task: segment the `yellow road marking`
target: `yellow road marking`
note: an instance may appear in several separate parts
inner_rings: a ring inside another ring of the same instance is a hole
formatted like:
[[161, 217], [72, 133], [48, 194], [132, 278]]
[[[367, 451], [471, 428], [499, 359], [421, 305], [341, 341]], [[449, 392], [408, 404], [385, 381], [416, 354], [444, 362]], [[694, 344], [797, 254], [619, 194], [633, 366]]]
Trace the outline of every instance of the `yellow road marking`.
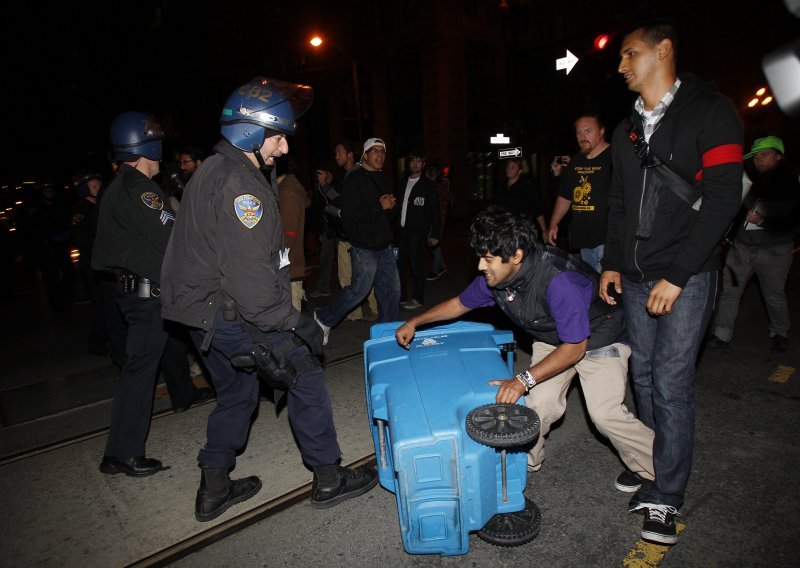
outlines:
[[[641, 539], [637, 541], [636, 546], [629, 551], [623, 560], [622, 563], [625, 568], [652, 568], [660, 566], [663, 559], [670, 546], [654, 544]], [[685, 528], [684, 523], [676, 523], [676, 529], [679, 535]]]
[[796, 369], [793, 367], [783, 365], [779, 365], [773, 373], [773, 374], [768, 377], [768, 380], [772, 382], [782, 383], [786, 383]]

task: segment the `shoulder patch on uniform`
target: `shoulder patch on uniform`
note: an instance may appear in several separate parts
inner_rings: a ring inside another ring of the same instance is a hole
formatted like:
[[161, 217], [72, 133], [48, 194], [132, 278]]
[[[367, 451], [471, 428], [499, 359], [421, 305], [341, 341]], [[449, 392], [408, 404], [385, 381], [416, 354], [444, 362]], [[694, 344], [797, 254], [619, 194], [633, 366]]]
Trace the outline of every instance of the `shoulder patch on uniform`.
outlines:
[[145, 205], [150, 208], [156, 210], [163, 210], [163, 203], [159, 195], [153, 192], [145, 192], [141, 194], [141, 198]]
[[261, 201], [256, 197], [250, 194], [246, 194], [238, 196], [234, 200], [234, 206], [235, 212], [240, 221], [246, 228], [251, 229], [256, 226], [261, 219], [263, 214], [263, 209]]

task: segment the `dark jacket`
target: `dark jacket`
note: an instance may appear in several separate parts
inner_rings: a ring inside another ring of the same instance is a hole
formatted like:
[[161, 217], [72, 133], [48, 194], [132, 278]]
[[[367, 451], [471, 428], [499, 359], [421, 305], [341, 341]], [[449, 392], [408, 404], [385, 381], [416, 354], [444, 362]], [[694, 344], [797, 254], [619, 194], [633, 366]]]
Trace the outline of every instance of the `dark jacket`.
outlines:
[[515, 213], [524, 215], [534, 222], [534, 226], [539, 227], [535, 222], [538, 217], [542, 215], [542, 205], [540, 193], [537, 188], [530, 179], [524, 176], [520, 176], [516, 182], [509, 187], [504, 183], [495, 196], [494, 203], [495, 204]]
[[[793, 234], [800, 226], [800, 185], [797, 173], [793, 171], [781, 159], [777, 168], [764, 174], [753, 173], [753, 183], [734, 222], [731, 233], [735, 241], [751, 246], [772, 247], [790, 244], [793, 242]], [[764, 217], [759, 229], [745, 230], [747, 212], [754, 209], [758, 210]]]
[[[405, 225], [402, 229], [423, 239], [428, 238], [440, 239], [441, 233], [441, 217], [439, 207], [439, 197], [436, 187], [432, 181], [422, 175], [414, 185], [410, 193], [407, 206]], [[396, 225], [399, 229], [402, 213], [402, 204], [409, 175], [405, 175], [397, 185], [395, 195], [397, 202]]]
[[537, 341], [557, 346], [562, 343], [557, 334], [556, 323], [552, 315], [546, 297], [547, 288], [553, 278], [564, 271], [571, 271], [580, 273], [592, 282], [594, 287], [593, 300], [589, 308], [590, 335], [587, 350], [591, 350], [607, 346], [626, 339], [624, 314], [621, 306], [610, 306], [599, 298], [598, 293], [599, 274], [590, 266], [579, 258], [554, 247], [537, 245], [526, 258], [516, 276], [509, 282], [501, 287], [491, 289], [497, 306], [513, 321], [532, 336]]
[[393, 238], [392, 224], [399, 209], [399, 205], [387, 211], [382, 208], [380, 201], [381, 195], [392, 194], [383, 172], [359, 168], [348, 173], [342, 185], [341, 214], [344, 230], [351, 245], [360, 248], [371, 250], [381, 250], [388, 247]]
[[[603, 269], [620, 272], [633, 281], [651, 281], [663, 278], [682, 288], [693, 274], [720, 269], [719, 244], [739, 206], [742, 189], [742, 125], [730, 100], [717, 93], [695, 76], [681, 75], [681, 86], [650, 138], [649, 144], [652, 151], [684, 179], [694, 184], [704, 203], [698, 212], [671, 191], [661, 191], [650, 238], [637, 240], [635, 236], [642, 204], [647, 190], [647, 169], [643, 169], [626, 132], [624, 120], [615, 130], [612, 141], [612, 179], [609, 197], [608, 235], [602, 263]], [[641, 128], [640, 117], [634, 112], [637, 125]]]
[[155, 283], [161, 282], [161, 265], [170, 236], [174, 217], [159, 185], [131, 166], [123, 163], [117, 175], [104, 193], [99, 208], [98, 226], [92, 256], [92, 267], [96, 270], [111, 272], [123, 270], [148, 278]]
[[233, 299], [240, 317], [264, 331], [294, 328], [300, 315], [292, 306], [289, 282], [289, 265], [280, 261], [284, 246], [284, 237], [277, 201], [276, 191], [242, 151], [223, 140], [214, 147], [214, 155], [204, 161], [189, 181], [182, 198], [180, 214], [164, 259], [161, 292], [164, 318], [209, 331], [224, 294]]
[[94, 242], [97, 230], [98, 216], [98, 207], [97, 202], [84, 198], [72, 208], [72, 214], [70, 220], [71, 227], [70, 231], [72, 240], [79, 250], [83, 258], [91, 259]]
[[335, 180], [330, 184], [317, 184], [317, 189], [322, 199], [322, 210], [321, 215], [322, 227], [327, 238], [335, 238], [343, 241], [347, 240], [343, 230], [341, 215], [341, 201], [340, 184]]

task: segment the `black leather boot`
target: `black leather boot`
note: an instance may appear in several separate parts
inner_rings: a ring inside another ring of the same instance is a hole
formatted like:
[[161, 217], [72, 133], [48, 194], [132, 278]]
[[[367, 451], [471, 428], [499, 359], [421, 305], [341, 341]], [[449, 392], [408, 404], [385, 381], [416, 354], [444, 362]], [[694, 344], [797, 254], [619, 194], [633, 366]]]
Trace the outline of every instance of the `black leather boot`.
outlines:
[[314, 467], [314, 477], [312, 487], [311, 505], [315, 508], [327, 508], [335, 505], [347, 499], [362, 495], [374, 487], [379, 481], [377, 471], [373, 468], [358, 470], [343, 467], [335, 464], [323, 466]]
[[201, 465], [201, 483], [197, 492], [195, 517], [197, 521], [206, 522], [215, 519], [231, 506], [244, 501], [255, 495], [262, 488], [262, 482], [256, 475], [237, 480], [230, 480], [228, 468], [211, 468]]

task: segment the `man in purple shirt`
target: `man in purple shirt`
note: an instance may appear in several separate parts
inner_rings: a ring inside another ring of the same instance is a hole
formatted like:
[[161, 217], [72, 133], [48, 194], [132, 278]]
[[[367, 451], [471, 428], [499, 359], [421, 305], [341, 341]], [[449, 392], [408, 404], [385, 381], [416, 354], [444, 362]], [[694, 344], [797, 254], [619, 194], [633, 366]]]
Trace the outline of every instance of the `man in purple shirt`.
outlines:
[[432, 322], [455, 319], [476, 308], [496, 305], [514, 322], [534, 338], [530, 368], [509, 379], [488, 381], [499, 388], [496, 398], [497, 403], [515, 403], [524, 394], [526, 405], [534, 410], [541, 419], [541, 437], [528, 455], [528, 471], [538, 471], [544, 459], [544, 439], [553, 423], [564, 414], [569, 386], [575, 375], [579, 375], [589, 414], [598, 431], [610, 440], [627, 468], [616, 479], [615, 485], [620, 491], [635, 492], [645, 479], [653, 480], [653, 431], [642, 424], [624, 404], [630, 349], [627, 344], [622, 306], [609, 306], [598, 298], [598, 274], [585, 262], [556, 248], [536, 243], [536, 232], [530, 220], [493, 205], [477, 215], [471, 226], [471, 246], [479, 257], [478, 269], [482, 272], [462, 293], [409, 320], [395, 332], [399, 344], [408, 348], [418, 326]]

